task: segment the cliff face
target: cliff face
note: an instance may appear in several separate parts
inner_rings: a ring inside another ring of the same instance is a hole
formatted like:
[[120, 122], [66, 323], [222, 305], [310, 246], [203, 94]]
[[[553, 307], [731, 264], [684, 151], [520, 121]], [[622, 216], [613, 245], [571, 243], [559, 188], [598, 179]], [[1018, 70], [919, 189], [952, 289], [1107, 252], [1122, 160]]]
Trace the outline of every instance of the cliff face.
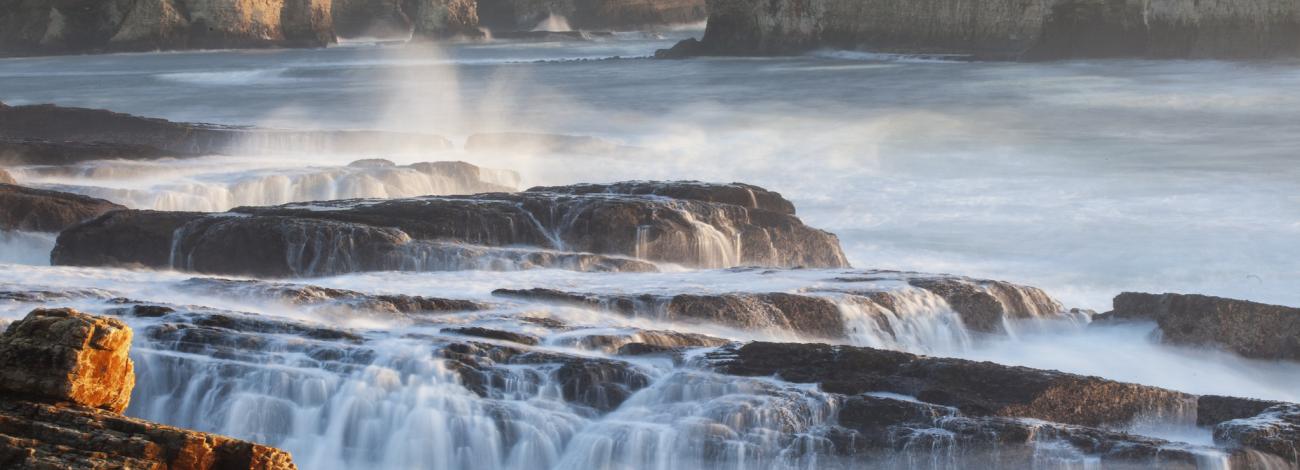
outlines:
[[659, 25], [687, 23], [702, 21], [707, 17], [704, 0], [478, 0], [479, 15], [483, 26], [496, 30], [530, 30], [552, 15], [562, 16], [572, 29], [591, 30], [627, 30]]
[[404, 37], [408, 35], [435, 38], [458, 36], [479, 36], [478, 4], [473, 0], [333, 0], [333, 20], [338, 36], [347, 38], [360, 37]]
[[983, 59], [1043, 60], [1073, 58], [1123, 57], [1180, 58], [1248, 58], [1293, 56], [1300, 52], [1300, 3], [1292, 0], [1203, 1], [1191, 0], [933, 0], [781, 0], [758, 2], [747, 0], [708, 0], [710, 19], [699, 53], [729, 55], [762, 55], [796, 53], [818, 48], [860, 49], [886, 52], [960, 54]]
[[334, 41], [330, 0], [0, 0], [0, 54], [20, 55], [203, 48], [243, 48], [285, 46], [322, 46]]

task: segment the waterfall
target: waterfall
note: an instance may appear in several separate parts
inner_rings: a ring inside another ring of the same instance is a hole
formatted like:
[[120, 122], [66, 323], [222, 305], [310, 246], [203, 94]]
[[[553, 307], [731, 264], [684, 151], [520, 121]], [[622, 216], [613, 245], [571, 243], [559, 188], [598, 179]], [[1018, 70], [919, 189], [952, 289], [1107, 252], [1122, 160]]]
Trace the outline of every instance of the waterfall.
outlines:
[[888, 297], [889, 307], [885, 307], [869, 298], [861, 296], [843, 296], [836, 300], [843, 316], [849, 341], [852, 345], [925, 354], [938, 353], [955, 353], [968, 350], [972, 342], [971, 335], [964, 325], [959, 315], [940, 297], [925, 289], [908, 287], [898, 290], [882, 292], [877, 295]]

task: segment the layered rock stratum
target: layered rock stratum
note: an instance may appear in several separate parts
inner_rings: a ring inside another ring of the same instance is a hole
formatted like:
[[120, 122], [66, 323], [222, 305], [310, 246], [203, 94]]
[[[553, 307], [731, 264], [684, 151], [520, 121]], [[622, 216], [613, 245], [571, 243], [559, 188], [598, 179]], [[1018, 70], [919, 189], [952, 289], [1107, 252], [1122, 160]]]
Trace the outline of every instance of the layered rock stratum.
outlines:
[[8, 327], [0, 338], [0, 438], [0, 467], [18, 470], [63, 468], [124, 468], [190, 470], [295, 470], [290, 454], [274, 448], [220, 436], [181, 429], [123, 416], [135, 383], [134, 366], [128, 355], [133, 331], [120, 320], [89, 315], [68, 309], [38, 309]]
[[1300, 309], [1240, 300], [1190, 294], [1151, 294], [1130, 292], [1121, 294], [1114, 299], [1112, 311], [1099, 315], [1098, 320], [1102, 322], [1133, 320], [1149, 320], [1157, 323], [1162, 341], [1174, 345], [1216, 347], [1250, 358], [1300, 360]]
[[1103, 1], [1091, 0], [1053, 0], [1039, 3], [1014, 0], [965, 1], [957, 0], [779, 0], [759, 2], [744, 0], [710, 0], [708, 28], [701, 42], [688, 41], [661, 55], [668, 57], [691, 55], [764, 55], [801, 53], [820, 48], [848, 49], [911, 54], [959, 55], [978, 59], [1015, 60], [1037, 60], [1114, 57], [1239, 59], [1270, 57], [1292, 57], [1300, 53], [1300, 4], [1289, 0], [1210, 2], [1183, 0], [1155, 2], [1136, 0]]

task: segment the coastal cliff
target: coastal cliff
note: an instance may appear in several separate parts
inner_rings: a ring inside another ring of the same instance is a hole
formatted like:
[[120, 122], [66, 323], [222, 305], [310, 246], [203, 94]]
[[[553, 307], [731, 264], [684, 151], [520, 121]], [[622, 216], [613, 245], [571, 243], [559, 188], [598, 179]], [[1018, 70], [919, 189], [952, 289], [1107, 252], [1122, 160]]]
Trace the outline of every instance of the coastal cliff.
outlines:
[[713, 55], [781, 55], [825, 48], [916, 54], [955, 54], [977, 59], [1008, 60], [1040, 60], [1113, 57], [1242, 59], [1295, 56], [1300, 52], [1300, 3], [1290, 0], [1199, 1], [1191, 0], [1152, 1], [1128, 0], [982, 0], [778, 0], [764, 3], [745, 0], [708, 0], [709, 22], [702, 42], [686, 42], [660, 56]]
[[322, 46], [334, 41], [329, 0], [0, 0], [0, 55], [25, 55], [210, 48], [306, 47]]

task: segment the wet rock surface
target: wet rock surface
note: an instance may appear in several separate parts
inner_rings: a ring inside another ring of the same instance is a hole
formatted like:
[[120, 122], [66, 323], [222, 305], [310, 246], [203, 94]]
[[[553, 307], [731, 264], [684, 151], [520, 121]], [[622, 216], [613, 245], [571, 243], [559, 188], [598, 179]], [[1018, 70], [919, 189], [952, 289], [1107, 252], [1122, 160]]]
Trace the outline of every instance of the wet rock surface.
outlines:
[[127, 406], [135, 380], [133, 363], [128, 356], [133, 331], [118, 319], [93, 316], [67, 309], [33, 311], [24, 319], [10, 325], [0, 338], [0, 408], [0, 467], [16, 469], [79, 468], [131, 468], [288, 470], [296, 468], [289, 454], [281, 450], [234, 439], [170, 427], [119, 415]]
[[579, 195], [592, 194], [656, 195], [676, 199], [730, 204], [752, 209], [761, 209], [791, 215], [795, 215], [795, 205], [778, 193], [760, 187], [742, 183], [720, 184], [686, 181], [659, 182], [653, 181], [629, 181], [609, 184], [578, 184], [566, 186], [534, 187], [527, 191], [534, 192], [569, 194]]
[[1197, 398], [1197, 426], [1213, 426], [1222, 422], [1237, 419], [1253, 417], [1274, 406], [1285, 404], [1284, 402], [1251, 399], [1225, 396], [1204, 395]]
[[697, 55], [753, 55], [796, 54], [820, 48], [857, 49], [878, 52], [965, 57], [996, 60], [1045, 60], [1110, 57], [1245, 59], [1267, 57], [1292, 57], [1300, 53], [1297, 5], [1283, 0], [1215, 5], [1191, 2], [1164, 2], [1065, 0], [1035, 3], [1000, 0], [975, 4], [948, 0], [905, 1], [883, 0], [786, 0], [756, 3], [739, 0], [709, 0], [709, 22], [701, 45], [677, 47], [677, 55], [688, 50]]
[[307, 285], [279, 283], [251, 280], [237, 280], [213, 278], [192, 278], [182, 283], [180, 287], [193, 291], [237, 298], [257, 297], [282, 301], [296, 305], [326, 305], [366, 311], [417, 314], [483, 310], [488, 306], [473, 301], [398, 294], [369, 294], [350, 290]]
[[1162, 341], [1171, 344], [1190, 346], [1209, 346], [1221, 348], [1250, 358], [1300, 360], [1300, 309], [1238, 300], [1199, 295], [1124, 293], [1114, 299], [1112, 311], [1099, 315], [1097, 321], [1104, 322], [1142, 320], [1155, 321], [1159, 327]]
[[48, 232], [58, 232], [78, 223], [112, 211], [125, 210], [123, 206], [104, 200], [68, 193], [30, 188], [0, 183], [0, 230], [14, 230]]
[[0, 164], [17, 165], [68, 165], [95, 160], [150, 160], [171, 157], [193, 156], [179, 152], [168, 152], [154, 146], [106, 142], [82, 142], [0, 138]]
[[[587, 270], [653, 271], [650, 261], [710, 267], [750, 264], [777, 266], [844, 266], [848, 264], [835, 236], [806, 226], [792, 215], [722, 203], [644, 195], [568, 193], [533, 191], [513, 194], [497, 193], [463, 197], [430, 197], [382, 201], [338, 201], [270, 207], [242, 207], [221, 215], [140, 211], [100, 218], [62, 235], [52, 255], [55, 264], [81, 265], [134, 264], [225, 274], [252, 274], [268, 276], [309, 276], [373, 270], [441, 270], [483, 266], [491, 270], [495, 261], [518, 269], [538, 265]], [[729, 195], [741, 189], [725, 185], [719, 191]], [[702, 191], [696, 183], [682, 191]]]
[[914, 396], [926, 403], [955, 407], [967, 415], [1031, 418], [1059, 423], [1092, 426], [1126, 424], [1148, 413], [1173, 412], [1195, 406], [1195, 396], [1160, 388], [1112, 381], [1100, 378], [958, 359], [934, 358], [899, 352], [845, 346], [754, 342], [731, 351], [719, 353], [719, 369], [731, 374], [746, 376], [777, 376], [793, 382], [820, 384], [827, 391], [846, 394], [885, 392]]
[[[113, 112], [107, 110], [58, 106], [49, 104], [13, 106], [0, 103], [0, 138], [26, 141], [29, 148], [21, 153], [24, 162], [31, 164], [58, 164], [82, 160], [89, 155], [103, 155], [129, 159], [146, 159], [161, 156], [185, 156], [235, 153], [248, 154], [279, 153], [351, 153], [424, 151], [449, 148], [451, 143], [441, 136], [375, 131], [344, 130], [336, 131], [287, 130], [177, 122]], [[58, 143], [46, 144], [31, 141], [49, 141]]]
[[1263, 452], [1280, 457], [1293, 468], [1300, 464], [1300, 405], [1292, 404], [1284, 404], [1268, 408], [1256, 416], [1228, 421], [1218, 424], [1214, 429], [1215, 442], [1222, 445], [1238, 446]]
[[1004, 332], [1007, 320], [1042, 318], [1064, 311], [1062, 306], [1040, 289], [1012, 284], [1000, 281], [978, 280], [951, 277], [941, 278], [925, 278], [909, 279], [909, 284], [933, 292], [943, 298], [961, 317], [966, 326], [976, 331], [987, 332]]
[[[636, 391], [649, 385], [652, 377], [631, 364], [616, 360], [568, 355], [541, 351], [531, 351], [476, 342], [451, 343], [442, 350], [443, 357], [453, 361], [452, 369], [459, 372], [463, 385], [481, 396], [494, 397], [504, 393], [516, 393], [510, 389], [521, 385], [530, 388], [546, 385], [558, 386], [565, 401], [585, 406], [602, 413], [614, 410]], [[540, 369], [523, 369], [501, 366], [522, 365], [546, 366]]]

